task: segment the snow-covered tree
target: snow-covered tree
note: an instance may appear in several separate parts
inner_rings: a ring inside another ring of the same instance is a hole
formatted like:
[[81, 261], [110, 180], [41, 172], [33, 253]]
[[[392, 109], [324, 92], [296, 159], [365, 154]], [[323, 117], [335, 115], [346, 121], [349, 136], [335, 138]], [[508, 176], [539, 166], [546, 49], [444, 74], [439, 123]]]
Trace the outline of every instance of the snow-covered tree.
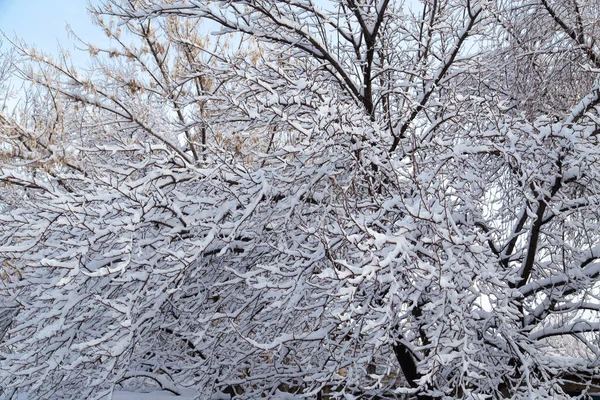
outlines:
[[[22, 49], [32, 62], [22, 70], [38, 87], [49, 112], [0, 119], [3, 148], [0, 182], [19, 188], [22, 200], [0, 215], [0, 262], [3, 268], [1, 345], [0, 382], [6, 392], [24, 391], [40, 398], [109, 398], [116, 388], [154, 384], [178, 394], [190, 389], [201, 398], [516, 398], [561, 398], [570, 382], [581, 390], [596, 387], [599, 364], [600, 187], [598, 6], [591, 1], [347, 0], [113, 1], [93, 11], [116, 47], [107, 50], [89, 46], [96, 67], [87, 75]], [[200, 36], [203, 26], [220, 32], [214, 37]]]

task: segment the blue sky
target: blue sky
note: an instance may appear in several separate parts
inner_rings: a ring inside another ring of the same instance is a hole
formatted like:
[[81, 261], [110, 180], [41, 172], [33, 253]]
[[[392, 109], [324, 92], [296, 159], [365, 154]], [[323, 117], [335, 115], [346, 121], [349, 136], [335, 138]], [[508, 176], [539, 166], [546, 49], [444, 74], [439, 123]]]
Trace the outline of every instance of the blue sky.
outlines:
[[[39, 49], [52, 54], [57, 54], [59, 45], [68, 50], [72, 53], [74, 62], [81, 65], [85, 63], [88, 55], [78, 54], [73, 49], [74, 39], [69, 36], [66, 29], [67, 25], [83, 39], [92, 43], [106, 42], [106, 38], [98, 27], [92, 24], [87, 10], [88, 0], [0, 0], [0, 28], [9, 38], [18, 37]], [[94, 0], [95, 4], [99, 0]]]

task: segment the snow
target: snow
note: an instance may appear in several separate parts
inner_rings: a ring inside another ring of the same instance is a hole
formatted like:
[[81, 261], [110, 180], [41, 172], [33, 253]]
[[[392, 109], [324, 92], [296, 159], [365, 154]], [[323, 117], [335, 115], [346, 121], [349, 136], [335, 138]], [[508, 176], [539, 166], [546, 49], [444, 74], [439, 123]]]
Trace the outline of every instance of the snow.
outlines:
[[184, 394], [180, 396], [178, 396], [170, 392], [161, 391], [157, 391], [141, 393], [137, 393], [121, 391], [117, 391], [113, 396], [113, 400], [169, 400], [173, 399], [184, 400], [191, 400], [197, 398], [197, 396], [191, 393]]
[[[170, 392], [162, 391], [138, 392], [116, 391], [113, 396], [112, 400], [169, 400], [173, 399], [182, 400], [192, 400], [197, 398], [197, 396], [191, 392], [188, 392], [179, 396]], [[12, 400], [34, 400], [26, 394], [20, 394], [12, 398]], [[8, 400], [8, 398], [4, 395], [0, 395], [0, 400]]]
[[[572, 334], [593, 338], [600, 326], [584, 319], [588, 313], [596, 314], [599, 263], [598, 202], [600, 148], [592, 133], [597, 127], [585, 114], [599, 99], [585, 87], [561, 118], [528, 114], [520, 105], [537, 100], [520, 98], [503, 79], [521, 50], [499, 57], [491, 44], [469, 54], [463, 43], [485, 34], [495, 18], [479, 20], [479, 5], [469, 17], [460, 0], [429, 23], [417, 13], [406, 13], [398, 0], [388, 19], [386, 0], [364, 4], [355, 10], [315, 10], [309, 0], [243, 2], [244, 8], [231, 1], [190, 2], [173, 1], [122, 6], [113, 17], [125, 31], [135, 17], [155, 26], [153, 37], [169, 55], [161, 61], [142, 48], [126, 47], [109, 62], [123, 61], [127, 71], [97, 69], [91, 83], [64, 76], [47, 82], [65, 104], [65, 131], [53, 137], [33, 127], [36, 140], [16, 130], [1, 140], [54, 144], [27, 152], [36, 162], [58, 160], [62, 150], [78, 155], [73, 164], [32, 172], [18, 163], [0, 164], [0, 191], [9, 186], [14, 199], [0, 217], [1, 298], [13, 305], [1, 315], [0, 383], [21, 387], [37, 397], [59, 377], [65, 397], [76, 399], [120, 388], [114, 397], [122, 400], [214, 397], [233, 390], [255, 399], [298, 388], [308, 396], [332, 387], [348, 389], [346, 398], [383, 397], [404, 391], [492, 398], [504, 387], [515, 400], [552, 391], [552, 376], [588, 366], [583, 356], [566, 367], [554, 364], [549, 340]], [[189, 15], [207, 17], [222, 24], [227, 31], [241, 31], [268, 42], [256, 60], [245, 53], [206, 61], [199, 55], [191, 62], [171, 40], [178, 23]], [[140, 81], [153, 81], [150, 71], [160, 71], [170, 83], [132, 94], [118, 79], [131, 79], [131, 70], [140, 74]], [[196, 147], [180, 138], [183, 130], [210, 126], [207, 144]], [[373, 34], [377, 49], [372, 72], [366, 67], [365, 29]], [[202, 94], [203, 112], [198, 112], [198, 91], [190, 82], [200, 76], [217, 89]], [[169, 26], [154, 23], [160, 13], [184, 13]], [[527, 275], [518, 268], [529, 253], [536, 256]], [[596, 341], [591, 341], [583, 353], [600, 354]], [[129, 393], [139, 387], [168, 390]], [[541, 29], [535, 39], [544, 42], [546, 29]], [[546, 38], [555, 46], [561, 35]], [[527, 23], [514, 34], [528, 33]], [[372, 32], [380, 21], [381, 36]], [[149, 46], [146, 35], [137, 39]]]

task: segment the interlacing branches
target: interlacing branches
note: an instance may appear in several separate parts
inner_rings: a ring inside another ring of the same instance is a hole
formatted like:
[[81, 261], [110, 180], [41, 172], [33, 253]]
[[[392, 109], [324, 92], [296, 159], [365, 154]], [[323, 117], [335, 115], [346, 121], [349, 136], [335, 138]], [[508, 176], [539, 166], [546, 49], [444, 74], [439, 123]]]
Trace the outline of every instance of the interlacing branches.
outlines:
[[0, 115], [0, 183], [9, 200], [0, 204], [0, 335], [0, 385], [7, 394], [26, 393], [37, 398], [105, 399], [118, 390], [160, 389], [205, 398], [479, 398], [567, 398], [567, 393], [598, 389], [600, 240], [600, 132], [597, 28], [600, 11], [594, 1], [582, 1], [357, 0], [109, 1], [93, 10], [97, 22], [112, 40], [113, 48], [86, 47], [95, 60], [86, 74], [17, 45], [25, 64], [15, 64], [31, 84], [30, 101], [13, 114]]

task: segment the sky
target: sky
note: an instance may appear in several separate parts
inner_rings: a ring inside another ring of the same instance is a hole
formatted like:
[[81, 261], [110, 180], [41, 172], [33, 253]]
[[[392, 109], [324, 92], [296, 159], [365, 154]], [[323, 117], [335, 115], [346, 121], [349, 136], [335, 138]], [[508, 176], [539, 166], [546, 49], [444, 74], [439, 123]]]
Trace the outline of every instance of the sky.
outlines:
[[[66, 26], [69, 25], [74, 32], [83, 39], [92, 43], [106, 43], [106, 38], [100, 29], [92, 23], [87, 10], [88, 0], [0, 0], [0, 30], [9, 38], [17, 37], [43, 51], [54, 55], [58, 54], [59, 44], [71, 52], [75, 65], [84, 66], [88, 56], [84, 53], [80, 54], [74, 50], [74, 40], [67, 32]], [[93, 0], [96, 5], [99, 0]]]

